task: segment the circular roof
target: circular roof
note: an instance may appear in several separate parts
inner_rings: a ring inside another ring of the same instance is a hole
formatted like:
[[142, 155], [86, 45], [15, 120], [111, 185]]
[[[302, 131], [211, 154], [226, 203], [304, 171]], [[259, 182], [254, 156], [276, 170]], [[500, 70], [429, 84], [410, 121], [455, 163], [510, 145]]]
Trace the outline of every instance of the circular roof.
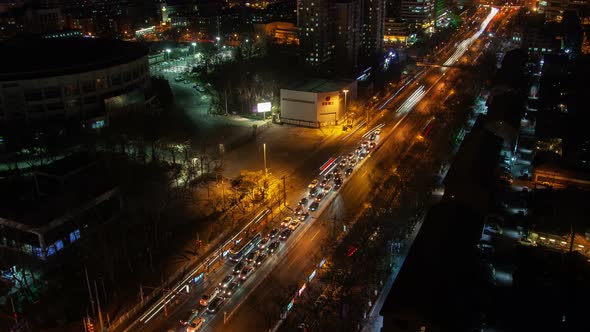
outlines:
[[106, 68], [130, 62], [148, 55], [148, 49], [140, 44], [111, 39], [89, 38], [30, 38], [26, 39], [14, 39], [0, 42], [0, 52], [2, 60], [0, 64], [0, 81], [31, 79], [80, 73]]

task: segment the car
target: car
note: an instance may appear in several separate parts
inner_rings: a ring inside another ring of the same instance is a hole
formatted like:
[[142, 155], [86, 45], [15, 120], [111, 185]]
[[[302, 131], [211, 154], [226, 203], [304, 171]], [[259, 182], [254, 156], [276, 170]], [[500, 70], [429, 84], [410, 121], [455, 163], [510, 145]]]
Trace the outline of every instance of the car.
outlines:
[[334, 183], [334, 187], [335, 189], [339, 189], [342, 185], [342, 181], [335, 181]]
[[534, 241], [528, 238], [524, 238], [524, 236], [520, 241], [519, 239], [519, 243], [524, 246], [537, 246], [537, 243]]
[[309, 193], [309, 197], [315, 197], [317, 195], [318, 191], [318, 189], [317, 188], [313, 188], [311, 189], [310, 189]]
[[303, 207], [307, 206], [308, 202], [309, 201], [307, 197], [304, 197], [299, 201], [298, 205]]
[[369, 149], [371, 149], [375, 148], [376, 144], [373, 142], [372, 141], [369, 145]]
[[305, 221], [309, 216], [309, 212], [305, 212], [301, 214], [300, 213], [299, 220], [301, 221]]
[[327, 180], [328, 181], [332, 179], [334, 174], [331, 172], [329, 173], [328, 173], [324, 176], [324, 180]]
[[246, 264], [244, 261], [241, 261], [237, 263], [233, 270], [233, 274], [239, 274], [240, 272]]
[[320, 184], [320, 188], [321, 186], [322, 188], [326, 186], [327, 184], [328, 186], [329, 180], [330, 179], [325, 178], [325, 180], [324, 178]]
[[188, 332], [195, 332], [199, 330], [204, 324], [205, 323], [205, 319], [201, 318], [196, 318], [190, 323], [186, 330]]
[[363, 160], [366, 156], [367, 155], [364, 151], [363, 153], [360, 153], [358, 158], [360, 159], [358, 160]]
[[361, 147], [364, 148], [366, 148], [368, 146], [369, 142], [368, 141], [364, 141], [361, 143]]
[[297, 206], [294, 211], [294, 214], [297, 215], [301, 214], [303, 210], [304, 209], [300, 206]]
[[324, 307], [328, 299], [328, 297], [327, 296], [322, 294], [322, 295], [319, 296], [314, 303], [314, 307], [317, 309], [320, 309]]
[[345, 175], [348, 176], [352, 174], [353, 170], [353, 168], [349, 168], [345, 171]]
[[315, 211], [317, 210], [319, 206], [319, 202], [312, 202], [309, 207], [310, 212], [311, 211]]
[[491, 245], [486, 243], [480, 243], [476, 246], [480, 254], [485, 257], [491, 256], [495, 252], [495, 248]]
[[291, 235], [292, 231], [292, 230], [288, 228], [284, 230], [283, 230], [280, 235], [280, 239], [284, 241], [284, 240], [289, 239], [287, 238]]
[[257, 253], [257, 251], [253, 251], [249, 253], [246, 257], [246, 259], [245, 257], [247, 263], [249, 263], [253, 262], [256, 257]]
[[227, 297], [228, 297], [234, 294], [237, 289], [239, 285], [239, 282], [237, 281], [232, 281], [225, 290], [224, 292], [224, 296]]
[[484, 229], [492, 233], [501, 234], [503, 233], [503, 231], [499, 225], [495, 223], [490, 223], [492, 224], [485, 224]]
[[325, 193], [321, 193], [317, 195], [315, 199], [316, 202], [321, 202], [324, 197], [325, 197]]
[[340, 161], [339, 166], [343, 168], [347, 166], [347, 161], [348, 160], [344, 159]]
[[211, 302], [207, 308], [208, 313], [212, 314], [216, 313], [223, 304], [225, 300], [223, 297], [218, 297]]
[[350, 161], [350, 166], [353, 167], [357, 164], [357, 160], [355, 159], [354, 159]]
[[216, 287], [207, 294], [204, 294], [200, 300], [200, 302], [199, 302], [201, 306], [208, 306], [212, 300], [214, 300], [219, 294], [220, 296], [221, 290], [217, 287]]
[[269, 245], [267, 250], [269, 254], [270, 253], [274, 253], [277, 249], [278, 251], [279, 245], [280, 247], [280, 242], [278, 241], [274, 241], [276, 242], [273, 242]]
[[256, 258], [255, 263], [258, 267], [259, 266], [265, 261], [268, 256], [266, 253], [262, 253]]
[[360, 146], [356, 148], [355, 153], [358, 154], [362, 152], [363, 151], [363, 147], [361, 146]]
[[222, 288], [223, 289], [227, 288], [230, 283], [234, 280], [234, 276], [230, 274], [231, 275], [227, 275], [223, 280], [219, 282], [218, 286]]
[[318, 184], [318, 180], [316, 179], [314, 179], [308, 186], [309, 190], [310, 189], [316, 188]]
[[380, 135], [381, 132], [381, 128], [377, 128], [379, 129], [376, 129], [374, 133], [377, 135]]
[[253, 273], [254, 269], [252, 266], [247, 266], [242, 270], [240, 274], [240, 278], [241, 280], [245, 280]]
[[292, 217], [285, 217], [281, 223], [281, 227], [288, 227], [288, 226], [292, 220]]
[[257, 247], [260, 249], [264, 249], [270, 242], [270, 237], [265, 237], [258, 243]]
[[376, 135], [377, 134], [373, 133], [369, 136], [369, 141], [371, 141], [371, 142], [375, 140], [376, 139]]
[[323, 194], [327, 194], [328, 193], [332, 190], [332, 186], [328, 185], [324, 187], [323, 190]]
[[352, 160], [354, 158], [354, 154], [353, 153], [349, 153], [347, 156], [348, 161], [349, 160]]
[[180, 320], [180, 324], [183, 326], [186, 326], [197, 317], [198, 317], [199, 313], [200, 312], [196, 309], [190, 309], [186, 314], [185, 318]]
[[273, 229], [269, 232], [268, 237], [271, 239], [273, 239], [279, 234], [280, 230], [276, 228]]
[[289, 229], [294, 230], [298, 227], [299, 227], [300, 223], [299, 220], [294, 220], [288, 225]]

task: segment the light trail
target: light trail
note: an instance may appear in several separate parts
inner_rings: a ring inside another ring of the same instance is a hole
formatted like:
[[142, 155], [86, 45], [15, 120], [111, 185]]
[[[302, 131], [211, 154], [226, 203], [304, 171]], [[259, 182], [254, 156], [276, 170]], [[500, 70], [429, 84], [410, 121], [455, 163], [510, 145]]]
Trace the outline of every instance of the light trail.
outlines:
[[[183, 281], [179, 283], [167, 294], [165, 298], [160, 300], [140, 317], [139, 322], [146, 323], [148, 322], [157, 314], [172, 300], [173, 300], [185, 285], [190, 282], [199, 271], [205, 266], [211, 266], [219, 257], [219, 250], [215, 250], [209, 257], [208, 260], [200, 264], [197, 268], [193, 269]], [[229, 240], [222, 246], [219, 248], [223, 248], [234, 241], [240, 234], [254, 223], [259, 223], [269, 212], [268, 208], [262, 211]]]

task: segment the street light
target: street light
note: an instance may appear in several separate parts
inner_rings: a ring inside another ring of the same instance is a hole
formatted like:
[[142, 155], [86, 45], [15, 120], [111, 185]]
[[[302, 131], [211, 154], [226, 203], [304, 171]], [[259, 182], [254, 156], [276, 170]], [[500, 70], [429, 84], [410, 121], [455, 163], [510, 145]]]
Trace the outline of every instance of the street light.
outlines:
[[168, 60], [170, 60], [170, 58], [171, 48], [170, 50], [169, 48], [165, 50], [168, 56]]
[[264, 160], [264, 166], [265, 176], [268, 175], [267, 163], [266, 148], [266, 143], [263, 143]]
[[345, 94], [345, 117], [346, 125], [348, 125], [348, 120], [347, 103], [347, 94], [349, 91], [348, 89], [345, 89], [341, 91]]

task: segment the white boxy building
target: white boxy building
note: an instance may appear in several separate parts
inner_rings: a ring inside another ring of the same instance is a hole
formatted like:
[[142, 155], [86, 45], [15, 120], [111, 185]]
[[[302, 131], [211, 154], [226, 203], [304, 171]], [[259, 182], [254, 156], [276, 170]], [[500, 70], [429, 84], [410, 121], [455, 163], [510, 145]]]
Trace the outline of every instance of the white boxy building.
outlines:
[[312, 127], [317, 127], [344, 124], [346, 119], [345, 110], [345, 98], [347, 103], [357, 98], [357, 81], [344, 79], [336, 80], [314, 79], [307, 79], [293, 84], [280, 92], [281, 122], [296, 125]]

